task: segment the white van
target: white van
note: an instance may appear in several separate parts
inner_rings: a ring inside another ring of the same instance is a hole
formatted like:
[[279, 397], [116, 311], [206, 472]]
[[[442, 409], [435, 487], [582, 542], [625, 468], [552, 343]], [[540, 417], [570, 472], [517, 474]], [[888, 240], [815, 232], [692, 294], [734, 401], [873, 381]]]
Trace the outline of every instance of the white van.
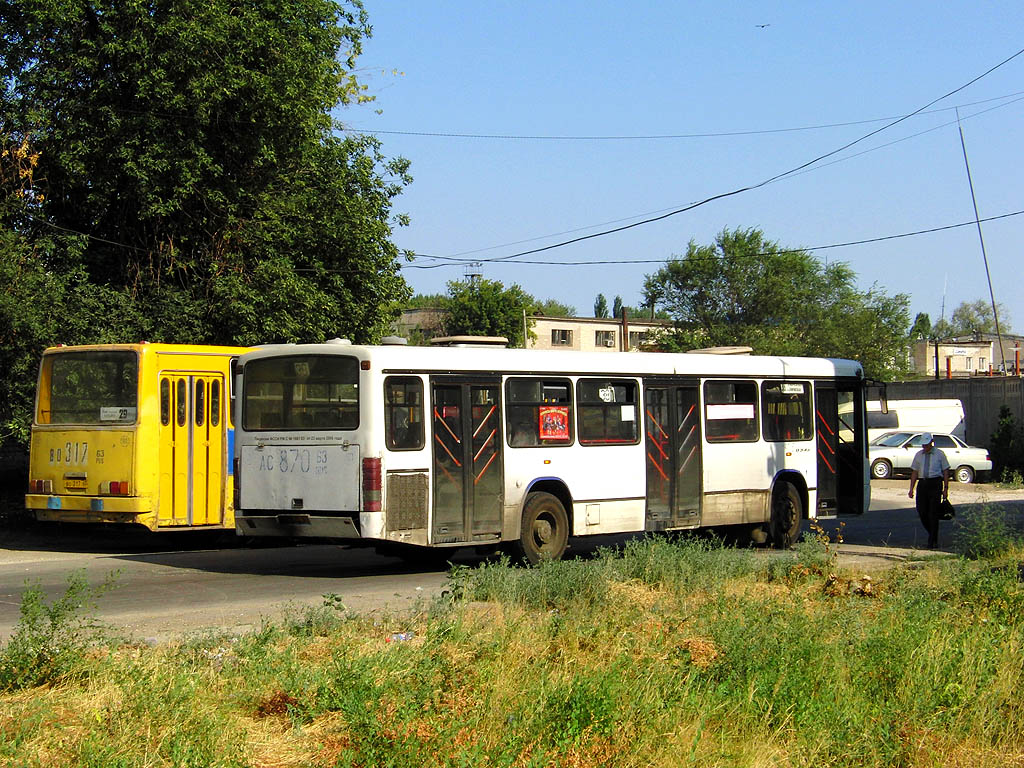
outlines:
[[888, 400], [888, 412], [882, 414], [880, 401], [867, 401], [868, 438], [871, 443], [878, 437], [888, 432], [924, 430], [939, 433], [953, 434], [963, 439], [965, 435], [964, 410], [962, 403], [959, 399], [923, 399], [919, 400]]

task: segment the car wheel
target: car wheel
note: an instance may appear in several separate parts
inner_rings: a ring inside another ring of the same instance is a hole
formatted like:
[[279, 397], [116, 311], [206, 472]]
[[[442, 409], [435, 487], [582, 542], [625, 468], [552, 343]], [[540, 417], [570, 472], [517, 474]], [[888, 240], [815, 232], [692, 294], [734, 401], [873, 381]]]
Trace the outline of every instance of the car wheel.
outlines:
[[886, 460], [879, 459], [875, 461], [871, 466], [871, 472], [873, 477], [877, 479], [888, 479], [892, 477], [892, 465]]
[[965, 465], [957, 468], [955, 475], [957, 481], [961, 483], [972, 483], [975, 478], [975, 473], [972, 467]]

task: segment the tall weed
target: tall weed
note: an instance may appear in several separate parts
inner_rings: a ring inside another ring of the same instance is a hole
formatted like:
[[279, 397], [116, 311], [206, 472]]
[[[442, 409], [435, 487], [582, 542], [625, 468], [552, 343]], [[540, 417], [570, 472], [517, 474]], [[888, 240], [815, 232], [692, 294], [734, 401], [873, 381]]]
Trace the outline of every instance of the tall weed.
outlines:
[[68, 575], [65, 593], [48, 605], [43, 587], [38, 583], [27, 584], [21, 598], [19, 622], [9, 640], [0, 649], [0, 691], [11, 691], [56, 682], [79, 672], [83, 656], [88, 648], [106, 638], [106, 628], [95, 619], [96, 600], [115, 585], [117, 573], [111, 573], [101, 585], [89, 585], [83, 570]]
[[1021, 547], [1024, 540], [1010, 511], [1002, 505], [986, 503], [973, 508], [957, 517], [953, 533], [954, 547], [966, 557], [972, 559], [997, 557], [1013, 549]]

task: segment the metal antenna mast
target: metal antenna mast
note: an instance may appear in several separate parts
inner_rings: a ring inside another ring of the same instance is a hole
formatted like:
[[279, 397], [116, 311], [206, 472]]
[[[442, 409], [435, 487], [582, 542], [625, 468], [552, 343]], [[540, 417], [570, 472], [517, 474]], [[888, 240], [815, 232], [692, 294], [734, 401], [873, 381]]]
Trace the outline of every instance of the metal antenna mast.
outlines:
[[968, 180], [974, 208], [976, 222], [990, 295], [992, 305], [995, 328], [999, 347], [1001, 364], [1003, 373], [1006, 373], [1005, 360], [997, 310], [987, 257], [978, 210], [966, 149], [964, 137], [960, 120], [959, 111], [957, 110], [958, 127]]

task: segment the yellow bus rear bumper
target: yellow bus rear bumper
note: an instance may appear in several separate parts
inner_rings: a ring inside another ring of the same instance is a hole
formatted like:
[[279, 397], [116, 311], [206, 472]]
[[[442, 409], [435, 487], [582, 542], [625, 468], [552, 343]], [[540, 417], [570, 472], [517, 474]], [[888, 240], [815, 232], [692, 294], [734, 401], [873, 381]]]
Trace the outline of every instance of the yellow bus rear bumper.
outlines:
[[26, 508], [33, 511], [37, 520], [60, 522], [121, 523], [138, 523], [150, 528], [155, 528], [156, 521], [151, 499], [143, 497], [105, 497], [37, 494], [26, 494], [25, 499]]

